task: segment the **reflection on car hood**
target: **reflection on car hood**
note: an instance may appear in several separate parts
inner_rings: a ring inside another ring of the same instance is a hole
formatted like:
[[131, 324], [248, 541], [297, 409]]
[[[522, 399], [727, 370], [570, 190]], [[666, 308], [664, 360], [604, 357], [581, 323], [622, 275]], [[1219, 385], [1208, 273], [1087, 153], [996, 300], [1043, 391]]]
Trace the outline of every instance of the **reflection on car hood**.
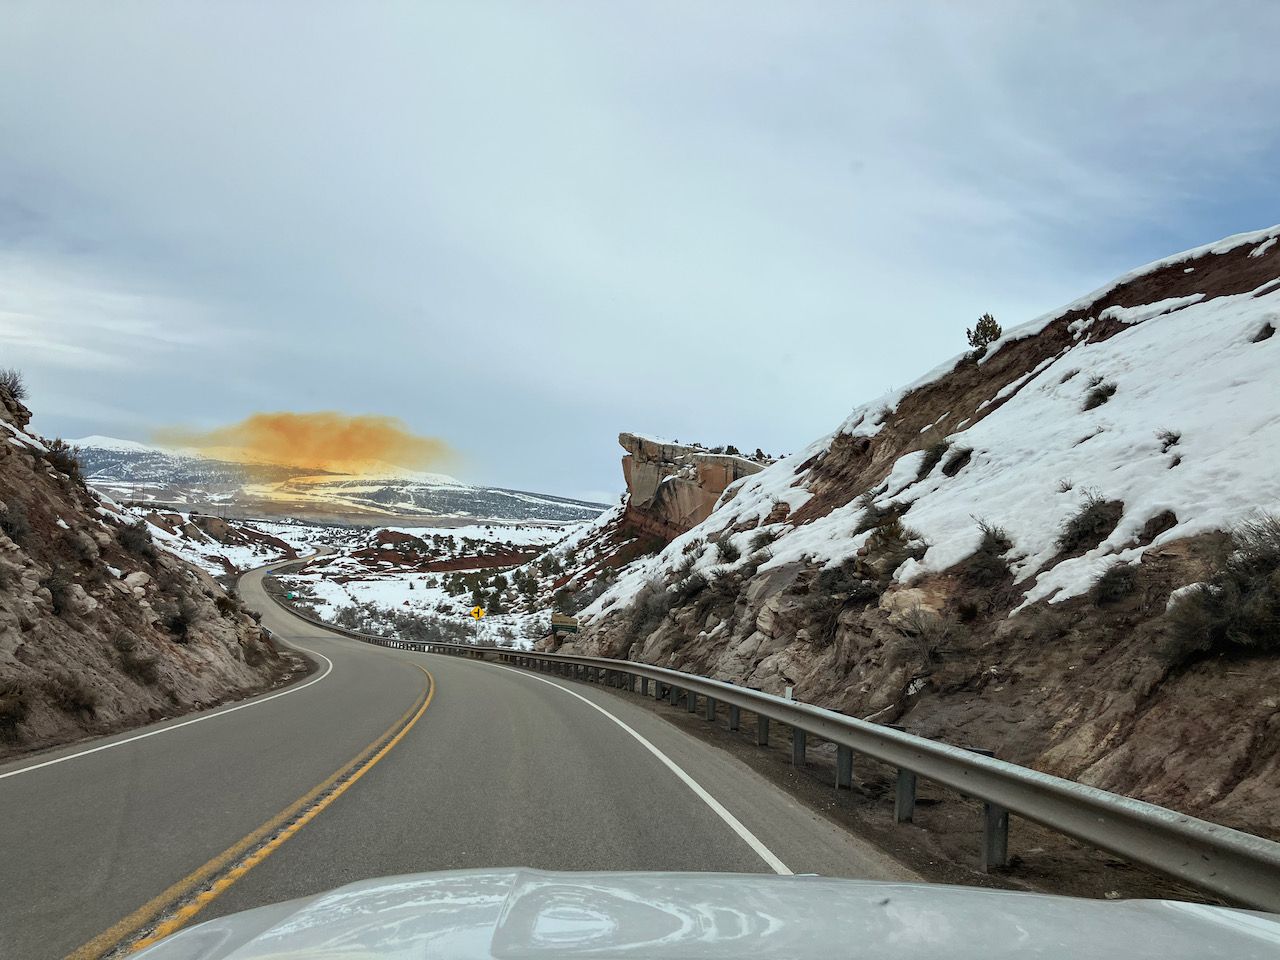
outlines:
[[417, 874], [356, 883], [319, 895], [212, 920], [181, 932], [136, 956], [150, 960], [260, 960], [387, 958], [546, 960], [550, 958], [693, 958], [713, 960], [748, 957], [855, 957], [865, 960], [1047, 958], [1140, 957], [1246, 960], [1280, 955], [1280, 916], [1170, 901], [1097, 901], [943, 885], [887, 883], [807, 877], [671, 873], [558, 873], [527, 870], [492, 870]]

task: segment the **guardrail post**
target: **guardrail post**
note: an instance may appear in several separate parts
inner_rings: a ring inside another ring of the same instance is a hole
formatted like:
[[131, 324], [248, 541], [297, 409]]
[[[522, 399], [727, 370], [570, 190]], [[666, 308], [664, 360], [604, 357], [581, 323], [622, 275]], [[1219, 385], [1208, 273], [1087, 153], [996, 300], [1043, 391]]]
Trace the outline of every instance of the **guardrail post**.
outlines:
[[641, 689], [640, 690], [642, 696], [648, 696], [649, 692], [649, 679], [643, 676], [640, 680]]
[[680, 691], [673, 685], [669, 687], [669, 700], [671, 705], [675, 706], [678, 702]]
[[691, 690], [686, 690], [686, 710], [690, 713], [695, 713], [697, 708], [696, 704], [697, 698], [696, 694]]
[[707, 696], [705, 706], [705, 719], [709, 721], [714, 721], [716, 717], [717, 701], [713, 698]]
[[762, 715], [757, 715], [757, 735], [756, 739], [757, 745], [764, 746], [768, 746], [769, 740], [769, 718]]
[[1009, 815], [1007, 810], [994, 804], [984, 801], [982, 811], [983, 830], [980, 868], [986, 873], [994, 866], [1008, 866], [1008, 829]]
[[797, 727], [792, 727], [792, 763], [796, 766], [804, 766], [806, 758], [806, 735], [805, 731]]
[[736, 705], [730, 705], [729, 710], [728, 730], [737, 732], [740, 728], [740, 708]]
[[895, 822], [901, 823], [913, 821], [916, 798], [917, 777], [914, 772], [899, 767], [897, 778], [895, 801]]
[[852, 782], [853, 752], [849, 746], [837, 745], [835, 784], [836, 789], [852, 789]]

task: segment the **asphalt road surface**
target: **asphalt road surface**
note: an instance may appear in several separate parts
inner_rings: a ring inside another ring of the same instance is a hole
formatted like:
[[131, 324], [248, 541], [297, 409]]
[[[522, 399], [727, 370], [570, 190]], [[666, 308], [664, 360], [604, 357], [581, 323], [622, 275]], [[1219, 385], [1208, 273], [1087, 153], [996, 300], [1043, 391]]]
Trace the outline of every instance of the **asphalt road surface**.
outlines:
[[516, 866], [562, 870], [665, 870], [802, 873], [895, 880], [917, 879], [907, 869], [803, 806], [734, 758], [668, 724], [657, 712], [596, 686], [461, 658], [386, 650], [341, 637], [288, 614], [265, 597], [261, 569], [243, 577], [240, 593], [278, 638], [315, 656], [320, 667], [311, 677], [273, 694], [0, 765], [0, 956], [35, 959], [100, 956], [151, 932], [320, 891], [358, 879], [417, 871]]

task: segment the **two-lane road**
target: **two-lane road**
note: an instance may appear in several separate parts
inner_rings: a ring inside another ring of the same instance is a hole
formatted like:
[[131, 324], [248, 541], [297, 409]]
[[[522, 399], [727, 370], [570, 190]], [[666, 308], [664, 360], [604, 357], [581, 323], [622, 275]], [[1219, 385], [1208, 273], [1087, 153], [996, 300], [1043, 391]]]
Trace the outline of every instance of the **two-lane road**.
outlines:
[[[258, 570], [242, 578], [241, 593], [279, 638], [316, 656], [318, 672], [291, 688], [224, 708], [0, 766], [0, 957], [59, 958], [88, 945], [82, 956], [100, 954], [196, 896], [196, 907], [180, 908], [180, 920], [193, 922], [373, 876], [468, 867], [524, 866], [550, 869], [772, 871], [912, 880], [906, 869], [822, 819], [721, 750], [689, 736], [641, 705], [598, 688], [472, 660], [385, 650], [332, 634], [286, 613], [267, 599]], [[230, 869], [247, 858], [248, 872]]]

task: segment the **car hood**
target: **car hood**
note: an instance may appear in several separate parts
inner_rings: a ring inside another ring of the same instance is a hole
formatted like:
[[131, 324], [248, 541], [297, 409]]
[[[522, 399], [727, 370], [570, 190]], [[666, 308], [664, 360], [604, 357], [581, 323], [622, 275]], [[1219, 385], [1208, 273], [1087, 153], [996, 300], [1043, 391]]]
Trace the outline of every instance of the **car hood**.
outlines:
[[810, 877], [669, 873], [560, 873], [513, 869], [416, 874], [355, 883], [322, 894], [215, 919], [178, 933], [137, 955], [140, 960], [286, 960], [293, 958], [419, 960], [423, 958], [533, 960], [556, 958], [693, 958], [713, 960], [747, 957], [853, 957], [875, 960], [1043, 958], [1157, 957], [1163, 960], [1275, 958], [1280, 951], [1280, 916], [1172, 901], [1098, 901], [944, 885], [887, 883]]

